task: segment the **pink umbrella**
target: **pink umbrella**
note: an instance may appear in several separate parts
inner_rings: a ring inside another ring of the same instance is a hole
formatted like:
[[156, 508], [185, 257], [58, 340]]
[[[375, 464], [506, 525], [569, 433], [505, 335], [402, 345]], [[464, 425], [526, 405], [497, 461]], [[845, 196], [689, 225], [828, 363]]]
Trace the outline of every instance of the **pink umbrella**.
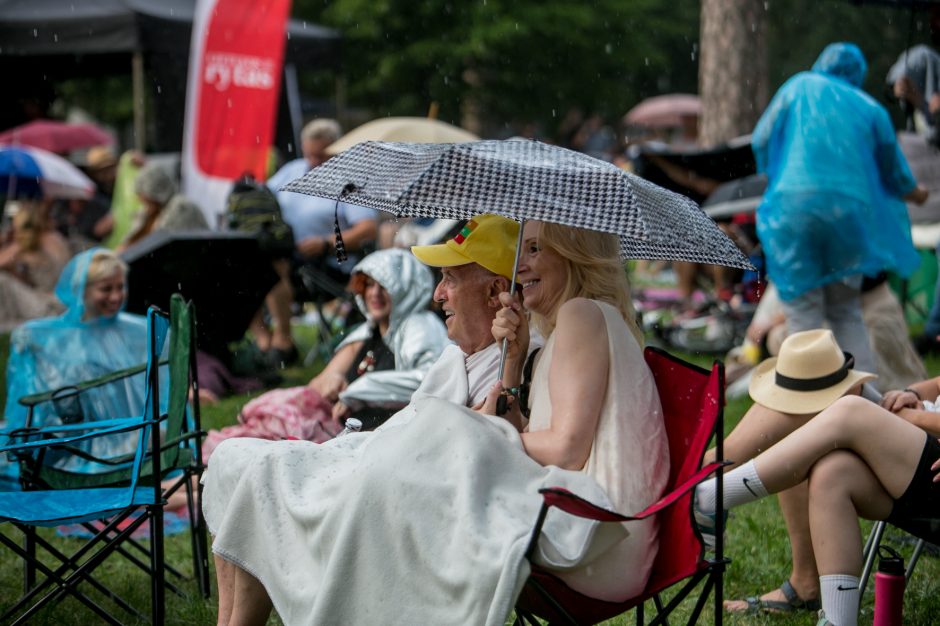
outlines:
[[700, 116], [702, 108], [701, 101], [698, 96], [689, 94], [667, 94], [649, 98], [642, 101], [630, 110], [623, 119], [627, 125], [654, 127], [677, 127], [681, 125], [682, 118], [688, 116]]
[[77, 149], [100, 145], [110, 145], [114, 143], [113, 137], [105, 130], [95, 125], [87, 123], [69, 123], [52, 120], [35, 120], [0, 133], [0, 144], [15, 145], [26, 145], [40, 148], [52, 152], [62, 154]]

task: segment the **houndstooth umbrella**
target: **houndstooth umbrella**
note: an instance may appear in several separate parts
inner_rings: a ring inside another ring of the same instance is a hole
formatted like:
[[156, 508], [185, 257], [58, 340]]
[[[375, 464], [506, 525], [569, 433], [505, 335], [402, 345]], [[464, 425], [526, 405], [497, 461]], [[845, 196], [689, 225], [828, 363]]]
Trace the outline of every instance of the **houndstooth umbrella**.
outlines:
[[573, 151], [535, 141], [514, 139], [481, 141], [461, 144], [426, 144], [371, 142], [360, 143], [285, 186], [284, 190], [333, 199], [389, 212], [399, 217], [416, 216], [450, 219], [467, 219], [479, 213], [495, 213], [518, 221], [536, 220], [618, 234], [623, 258], [698, 262], [750, 269], [748, 259], [693, 201], [636, 177], [611, 164]]

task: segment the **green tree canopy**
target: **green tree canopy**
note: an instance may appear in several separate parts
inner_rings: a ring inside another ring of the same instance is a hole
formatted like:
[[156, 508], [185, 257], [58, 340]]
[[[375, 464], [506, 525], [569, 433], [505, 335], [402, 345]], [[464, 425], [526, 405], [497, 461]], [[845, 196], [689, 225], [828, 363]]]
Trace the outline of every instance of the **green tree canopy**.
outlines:
[[294, 15], [338, 28], [344, 35], [344, 62], [350, 103], [368, 107], [378, 115], [424, 115], [431, 101], [440, 104], [440, 118], [457, 123], [470, 102], [491, 133], [499, 133], [504, 123], [539, 122], [550, 135], [567, 110], [575, 108], [617, 118], [642, 98], [668, 91], [696, 91], [698, 0], [651, 0], [574, 2], [553, 0], [480, 0], [459, 2], [440, 0], [337, 0], [324, 5], [311, 0], [296, 0]]

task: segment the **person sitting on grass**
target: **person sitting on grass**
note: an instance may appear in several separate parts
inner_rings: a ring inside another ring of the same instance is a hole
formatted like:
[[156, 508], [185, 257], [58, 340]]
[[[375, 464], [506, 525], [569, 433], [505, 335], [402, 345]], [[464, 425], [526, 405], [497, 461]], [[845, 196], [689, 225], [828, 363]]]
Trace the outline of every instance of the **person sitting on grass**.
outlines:
[[[770, 359], [758, 367], [750, 391], [755, 400], [774, 408], [784, 407], [803, 424], [774, 443], [773, 421], [764, 436], [769, 440], [760, 454], [725, 474], [722, 504], [727, 510], [772, 494], [791, 490], [806, 481], [807, 528], [818, 573], [823, 613], [819, 625], [854, 626], [858, 618], [860, 573], [862, 565], [862, 539], [857, 517], [885, 521], [916, 534], [922, 529], [917, 520], [940, 517], [940, 487], [935, 476], [940, 466], [940, 417], [933, 407], [940, 391], [938, 378], [916, 384], [909, 390], [884, 394], [883, 406], [859, 396], [863, 384], [874, 375], [853, 370], [851, 355], [843, 353], [828, 330], [797, 332], [786, 340], [779, 359]], [[717, 479], [711, 479], [696, 489], [695, 516], [704, 534], [714, 531]]]
[[209, 433], [203, 447], [204, 458], [208, 458], [219, 443], [230, 437], [251, 437], [274, 440], [292, 437], [317, 442], [327, 441], [339, 432], [347, 418], [354, 417], [362, 421], [365, 429], [375, 428], [407, 403], [447, 343], [446, 329], [437, 316], [427, 308], [431, 297], [433, 278], [431, 272], [408, 252], [400, 249], [376, 251], [358, 263], [353, 270], [350, 285], [360, 309], [368, 321], [349, 334], [338, 347], [326, 367], [305, 386], [270, 391], [249, 402], [238, 416], [239, 424]]

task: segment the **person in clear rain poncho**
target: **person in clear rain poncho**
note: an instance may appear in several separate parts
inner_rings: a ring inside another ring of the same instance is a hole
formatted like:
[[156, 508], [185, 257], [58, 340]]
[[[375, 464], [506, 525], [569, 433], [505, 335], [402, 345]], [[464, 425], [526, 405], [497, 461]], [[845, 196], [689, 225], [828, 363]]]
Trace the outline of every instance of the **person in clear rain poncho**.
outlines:
[[768, 275], [777, 286], [787, 317], [789, 333], [818, 328], [828, 323], [842, 346], [855, 355], [858, 367], [870, 371], [875, 367], [861, 315], [860, 292], [862, 278], [889, 269], [908, 276], [920, 263], [912, 244], [905, 199], [920, 203], [927, 199], [927, 191], [917, 185], [899, 148], [888, 112], [861, 89], [868, 66], [859, 48], [851, 43], [832, 43], [824, 49], [810, 71], [797, 73], [778, 90], [753, 131], [752, 146], [758, 170], [768, 176], [768, 187], [757, 213], [757, 232], [765, 251]]
[[[147, 325], [145, 317], [123, 312], [126, 289], [127, 265], [110, 250], [94, 248], [72, 257], [60, 276], [54, 292], [66, 309], [62, 315], [28, 321], [12, 332], [7, 375], [7, 394], [4, 414], [6, 431], [25, 426], [28, 410], [17, 401], [25, 395], [51, 390], [101, 376], [120, 369], [143, 363], [147, 357]], [[88, 421], [140, 415], [144, 405], [145, 387], [142, 373], [82, 393], [67, 409], [71, 417]], [[112, 456], [133, 452], [137, 435], [120, 434], [81, 443], [89, 453], [99, 456]], [[50, 402], [36, 406], [31, 426], [59, 424], [65, 404]], [[71, 455], [67, 458], [54, 459], [49, 452], [45, 460], [72, 471], [102, 472], [103, 466]], [[9, 478], [17, 474], [17, 468], [3, 459], [0, 471]]]

